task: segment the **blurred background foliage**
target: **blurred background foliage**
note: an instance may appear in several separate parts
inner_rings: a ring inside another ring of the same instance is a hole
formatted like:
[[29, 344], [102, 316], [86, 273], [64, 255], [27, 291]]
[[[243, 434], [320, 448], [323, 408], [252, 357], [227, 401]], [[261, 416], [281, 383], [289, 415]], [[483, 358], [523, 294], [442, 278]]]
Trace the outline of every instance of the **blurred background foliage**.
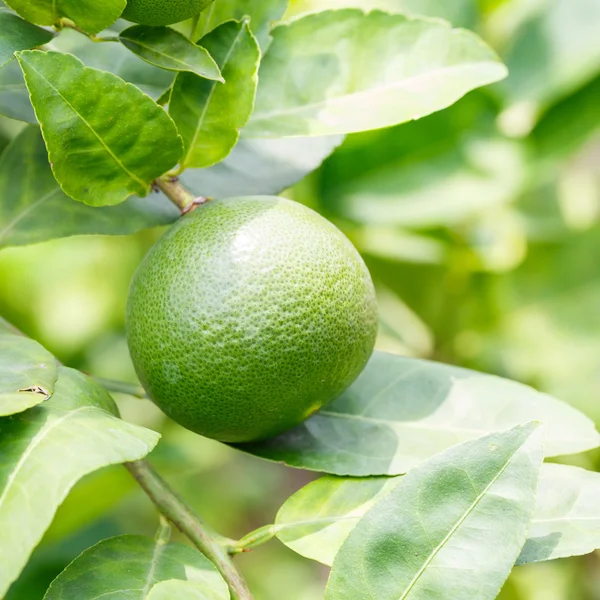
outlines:
[[[523, 381], [572, 403], [600, 423], [600, 4], [599, 0], [294, 0], [289, 14], [331, 7], [376, 7], [446, 18], [456, 25], [472, 28], [494, 46], [509, 66], [511, 76], [501, 84], [470, 94], [448, 110], [390, 129], [349, 136], [340, 149], [317, 171], [285, 194], [320, 211], [344, 230], [362, 252], [377, 283], [381, 312], [379, 349], [458, 364]], [[0, 251], [0, 313], [56, 353], [63, 362], [99, 376], [135, 381], [124, 338], [124, 309], [129, 281], [139, 260], [162, 232], [155, 230], [128, 237], [78, 237]], [[169, 422], [148, 401], [119, 397], [123, 417], [163, 432], [165, 438], [152, 457], [158, 467], [209, 523], [234, 538], [272, 520], [281, 502], [315, 475], [267, 463], [191, 434]], [[154, 511], [123, 469], [115, 466], [89, 476], [74, 489], [24, 574], [9, 593], [7, 600], [40, 600], [50, 580], [83, 549], [106, 536], [126, 532], [152, 533], [157, 523]], [[299, 557], [276, 541], [238, 558], [259, 600], [316, 600], [322, 597], [326, 569]], [[517, 568], [502, 592], [501, 600], [600, 600], [600, 563], [596, 555]], [[17, 133], [20, 123], [0, 118], [0, 150]], [[573, 459], [586, 468], [600, 468], [600, 456], [593, 453]]]

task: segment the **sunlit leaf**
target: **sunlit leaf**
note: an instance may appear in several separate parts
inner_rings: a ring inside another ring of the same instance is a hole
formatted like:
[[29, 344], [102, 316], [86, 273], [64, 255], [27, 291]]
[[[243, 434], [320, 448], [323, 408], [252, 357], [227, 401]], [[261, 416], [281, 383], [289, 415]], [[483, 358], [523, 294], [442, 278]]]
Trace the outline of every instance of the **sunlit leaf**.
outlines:
[[283, 462], [292, 466], [341, 475], [395, 475], [405, 473], [430, 457], [456, 444], [536, 419], [543, 424], [545, 456], [552, 456], [580, 452], [600, 445], [600, 437], [590, 419], [565, 403], [515, 382], [439, 363], [375, 352], [364, 371], [348, 390], [301, 425], [271, 440], [237, 446], [260, 457]]
[[22, 412], [48, 399], [52, 394], [58, 374], [58, 366], [54, 357], [35, 341], [18, 335], [7, 335], [0, 331], [0, 417]]
[[[69, 598], [80, 600], [95, 600], [108, 597], [132, 600], [162, 600], [163, 596], [152, 589], [161, 582], [172, 580], [180, 580], [191, 588], [213, 590], [213, 596], [205, 595], [205, 600], [229, 600], [229, 592], [226, 584], [212, 563], [199, 552], [183, 544], [167, 543], [161, 539], [155, 540], [135, 535], [124, 535], [103, 541], [87, 550], [74, 561], [53, 581], [44, 600], [65, 600]], [[186, 596], [175, 595], [170, 597], [184, 600]], [[201, 600], [202, 596], [195, 596]]]
[[228, 21], [203, 38], [198, 42], [208, 50], [220, 69], [225, 83], [206, 80], [191, 73], [182, 72], [177, 75], [169, 101], [169, 113], [175, 122], [184, 141], [185, 152], [181, 164], [185, 167], [208, 167], [222, 160], [231, 152], [239, 137], [239, 131], [248, 121], [253, 107], [257, 81], [257, 72], [260, 54], [257, 43], [246, 22]]
[[164, 197], [154, 194], [146, 198], [133, 197], [118, 206], [110, 207], [91, 207], [73, 200], [62, 191], [53, 176], [48, 161], [47, 153], [38, 126], [29, 126], [22, 131], [0, 157], [0, 247], [29, 244], [55, 238], [83, 234], [130, 234], [145, 228], [168, 224], [177, 219], [180, 214], [178, 209]]
[[51, 522], [57, 508], [75, 483], [86, 474], [107, 465], [141, 459], [157, 444], [158, 434], [123, 421], [115, 416], [116, 407], [111, 397], [97, 384], [79, 372], [61, 366], [51, 399], [23, 413], [0, 419], [0, 531], [0, 597], [4, 594], [26, 563], [32, 551]]
[[380, 600], [415, 600], [450, 597], [454, 600], [491, 600], [496, 598], [524, 543], [535, 506], [535, 497], [542, 457], [540, 436], [536, 431], [538, 424], [530, 424], [471, 441], [447, 451], [412, 471], [362, 518], [347, 538], [335, 559], [325, 595], [325, 600], [363, 600], [370, 597]]
[[164, 69], [175, 71], [188, 71], [204, 78], [223, 82], [219, 69], [207, 50], [194, 44], [180, 33], [168, 27], [153, 27], [139, 25], [128, 28], [118, 35], [123, 45], [147, 62]]
[[58, 24], [59, 20], [64, 17], [71, 19], [78, 26], [89, 33], [97, 33], [113, 24], [120, 16], [126, 5], [126, 0], [104, 0], [100, 2], [93, 0], [5, 0], [6, 4], [28, 21], [41, 25], [53, 25]]
[[54, 36], [52, 32], [35, 26], [19, 18], [19, 17], [0, 8], [0, 67], [12, 59], [15, 51], [27, 49], [42, 45], [50, 41]]
[[[181, 143], [173, 123], [163, 110], [134, 86], [130, 86], [114, 75], [86, 67], [72, 55], [24, 50], [18, 56], [48, 150], [54, 175], [65, 193], [76, 200], [95, 206], [118, 204], [133, 194], [146, 195], [153, 179], [161, 175], [176, 164], [181, 153]], [[91, 97], [88, 89], [95, 89]]]
[[367, 14], [354, 9], [308, 14], [272, 30], [273, 40], [261, 65], [255, 111], [243, 134], [249, 137], [283, 137], [347, 133], [380, 128], [419, 118], [451, 105], [470, 90], [504, 78], [506, 70], [493, 51], [474, 34], [465, 30], [453, 29], [445, 22], [374, 11]]

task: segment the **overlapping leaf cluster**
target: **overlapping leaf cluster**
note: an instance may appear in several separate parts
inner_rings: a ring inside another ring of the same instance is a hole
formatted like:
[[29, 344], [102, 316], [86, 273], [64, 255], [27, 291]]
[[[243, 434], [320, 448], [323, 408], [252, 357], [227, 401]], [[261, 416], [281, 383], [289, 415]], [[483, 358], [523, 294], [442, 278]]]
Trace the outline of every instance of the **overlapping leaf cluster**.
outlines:
[[[147, 196], [157, 178], [179, 177], [194, 194], [215, 197], [279, 192], [312, 171], [338, 146], [344, 134], [382, 128], [417, 119], [450, 106], [470, 90], [503, 79], [507, 69], [476, 35], [438, 20], [378, 10], [325, 10], [278, 23], [287, 3], [273, 0], [250, 6], [236, 0], [218, 0], [213, 10], [178, 28], [123, 27], [117, 20], [126, 2], [8, 0], [11, 11], [0, 9], [0, 114], [29, 123], [0, 157], [0, 247], [83, 233], [123, 234], [174, 221], [180, 213], [160, 195]], [[600, 510], [595, 501], [600, 475], [573, 467], [543, 463], [543, 459], [599, 447], [600, 438], [588, 418], [559, 400], [509, 381], [435, 363], [376, 353], [362, 375], [348, 391], [299, 427], [272, 440], [240, 448], [257, 456], [328, 474], [292, 496], [280, 510], [275, 523], [239, 542], [240, 549], [274, 536], [300, 554], [333, 566], [325, 599], [494, 599], [514, 565], [586, 553], [600, 547]], [[158, 434], [121, 421], [110, 395], [89, 377], [60, 365], [44, 348], [0, 323], [0, 596], [15, 580], [75, 481], [102, 466], [141, 459], [157, 444]], [[188, 547], [135, 536], [120, 536], [88, 549], [53, 582], [46, 599], [79, 598], [85, 600], [132, 591], [131, 598], [229, 598], [225, 583], [210, 562]], [[483, 146], [464, 140], [465, 155], [483, 168], [468, 180], [491, 205], [520, 185], [514, 143], [498, 137]], [[377, 220], [360, 184], [338, 194], [355, 218]], [[415, 224], [431, 223], [437, 216], [407, 206], [385, 218]], [[535, 96], [536, 90], [506, 83], [505, 94]], [[423, 179], [415, 164], [410, 178]], [[466, 181], [454, 181], [459, 194]], [[402, 185], [415, 187], [403, 174]], [[453, 214], [452, 202], [441, 210]]]

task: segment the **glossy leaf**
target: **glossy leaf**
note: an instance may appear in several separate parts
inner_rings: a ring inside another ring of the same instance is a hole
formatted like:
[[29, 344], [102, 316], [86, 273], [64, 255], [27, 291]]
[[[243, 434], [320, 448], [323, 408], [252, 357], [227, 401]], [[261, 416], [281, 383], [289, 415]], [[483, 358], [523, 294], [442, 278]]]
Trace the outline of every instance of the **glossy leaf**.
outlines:
[[202, 37], [220, 25], [230, 20], [242, 20], [245, 16], [250, 18], [250, 28], [264, 51], [270, 39], [269, 33], [270, 27], [282, 17], [288, 4], [288, 0], [263, 0], [259, 2], [247, 2], [247, 0], [219, 0], [218, 2], [214, 2], [200, 14], [198, 24], [195, 31], [196, 39]]
[[536, 562], [570, 556], [586, 554], [600, 548], [600, 507], [598, 501], [600, 494], [600, 474], [571, 466], [555, 464], [544, 464], [542, 470], [536, 510], [531, 526], [528, 539], [516, 564]]
[[364, 516], [347, 538], [335, 559], [325, 594], [325, 600], [362, 600], [371, 597], [381, 600], [418, 600], [435, 597], [450, 597], [454, 600], [491, 600], [496, 598], [524, 543], [535, 506], [535, 498], [542, 458], [541, 443], [538, 424], [533, 423], [465, 443], [433, 458], [404, 477], [400, 483]]
[[47, 30], [37, 27], [13, 14], [0, 8], [0, 67], [12, 59], [16, 51], [32, 48], [43, 45], [53, 39], [53, 33]]
[[[132, 600], [162, 600], [163, 596], [155, 590], [162, 581], [181, 580], [184, 592], [186, 587], [211, 590], [214, 594], [203, 596], [208, 600], [229, 600], [229, 592], [226, 584], [212, 563], [199, 552], [185, 545], [165, 542], [161, 539], [153, 540], [138, 535], [124, 535], [103, 541], [84, 552], [63, 571], [50, 586], [44, 600], [65, 600], [69, 598], [80, 600], [94, 600], [108, 597]], [[185, 600], [186, 596], [175, 595], [170, 597]]]
[[600, 443], [600, 437], [589, 419], [565, 403], [515, 382], [439, 363], [375, 352], [364, 371], [348, 390], [301, 425], [273, 439], [253, 444], [240, 445], [239, 448], [267, 459], [281, 461], [292, 466], [341, 475], [395, 475], [405, 473], [427, 459], [453, 445], [522, 423], [537, 420], [544, 424], [544, 448], [546, 456], [574, 453], [597, 447]]
[[58, 366], [54, 357], [35, 341], [18, 335], [6, 335], [0, 331], [0, 417], [22, 412], [50, 398], [58, 375]]
[[157, 442], [159, 436], [154, 432], [127, 423], [116, 417], [116, 406], [107, 392], [92, 380], [77, 371], [60, 367], [58, 379], [51, 399], [23, 413], [0, 419], [0, 531], [0, 597], [4, 594], [26, 563], [32, 551], [49, 525], [57, 509], [73, 485], [86, 474], [107, 465], [140, 459], [150, 452]]
[[[127, 84], [114, 75], [86, 67], [75, 56], [35, 51], [25, 51], [18, 54], [38, 120], [41, 124], [54, 175], [65, 193], [76, 200], [95, 206], [118, 204], [133, 194], [146, 195], [150, 187], [150, 182], [176, 164], [181, 153], [181, 144], [173, 123], [162, 109], [135, 87]], [[89, 88], [95, 90], [93, 97], [88, 94]]]
[[255, 111], [243, 134], [249, 137], [282, 137], [348, 133], [385, 127], [422, 117], [452, 104], [469, 91], [506, 77], [506, 70], [494, 53], [474, 34], [465, 30], [454, 30], [444, 21], [414, 18], [377, 11], [366, 14], [359, 10], [348, 9], [308, 14], [272, 30], [273, 41], [261, 65]]
[[93, 0], [6, 0], [6, 4], [26, 20], [39, 25], [56, 25], [62, 17], [70, 18], [78, 27], [91, 34], [97, 33], [107, 28], [117, 20], [126, 6], [126, 0], [104, 0], [100, 2]]
[[180, 215], [179, 210], [163, 196], [154, 194], [146, 198], [133, 197], [114, 207], [91, 207], [74, 201], [61, 190], [53, 176], [48, 161], [47, 153], [38, 126], [29, 126], [22, 131], [0, 157], [0, 247], [29, 244], [55, 238], [85, 234], [130, 234], [145, 228], [168, 224], [175, 221]]
[[35, 123], [36, 119], [31, 104], [21, 69], [17, 61], [13, 60], [0, 68], [0, 114], [13, 119], [31, 123]]
[[161, 68], [173, 71], [187, 71], [204, 78], [223, 82], [219, 69], [207, 50], [190, 42], [187, 38], [180, 33], [168, 27], [153, 27], [137, 25], [125, 30], [118, 35], [121, 43], [145, 61]]
[[194, 194], [216, 198], [222, 198], [246, 195], [275, 195], [297, 182], [320, 166], [324, 159], [338, 147], [342, 140], [342, 136], [329, 136], [327, 137], [270, 139], [240, 139], [228, 157], [221, 162], [211, 167], [203, 169], [188, 169], [180, 176], [183, 182]]
[[237, 143], [240, 128], [244, 126], [252, 111], [257, 81], [256, 77], [260, 55], [257, 44], [246, 22], [231, 21], [222, 25], [199, 41], [212, 55], [220, 69], [226, 83], [208, 81], [190, 73], [179, 73], [175, 81], [169, 102], [169, 113], [175, 122], [184, 141], [185, 152], [181, 164], [185, 167], [208, 167], [224, 159]]

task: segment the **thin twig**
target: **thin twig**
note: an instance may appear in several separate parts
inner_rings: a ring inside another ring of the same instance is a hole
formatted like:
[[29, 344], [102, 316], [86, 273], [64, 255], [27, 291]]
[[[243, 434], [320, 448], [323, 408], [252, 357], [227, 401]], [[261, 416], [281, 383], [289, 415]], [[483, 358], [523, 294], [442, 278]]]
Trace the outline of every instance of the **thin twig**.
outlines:
[[193, 210], [198, 206], [208, 201], [208, 198], [202, 196], [196, 197], [183, 186], [176, 177], [167, 177], [157, 178], [153, 183], [161, 191], [178, 207], [183, 215]]
[[[252, 595], [243, 578], [233, 563], [227, 551], [227, 540], [211, 531], [200, 519], [170, 487], [151, 466], [147, 461], [142, 460], [124, 464], [161, 513], [189, 538], [192, 542], [217, 568], [229, 586], [232, 600], [253, 600]], [[219, 543], [219, 538], [223, 543]]]

